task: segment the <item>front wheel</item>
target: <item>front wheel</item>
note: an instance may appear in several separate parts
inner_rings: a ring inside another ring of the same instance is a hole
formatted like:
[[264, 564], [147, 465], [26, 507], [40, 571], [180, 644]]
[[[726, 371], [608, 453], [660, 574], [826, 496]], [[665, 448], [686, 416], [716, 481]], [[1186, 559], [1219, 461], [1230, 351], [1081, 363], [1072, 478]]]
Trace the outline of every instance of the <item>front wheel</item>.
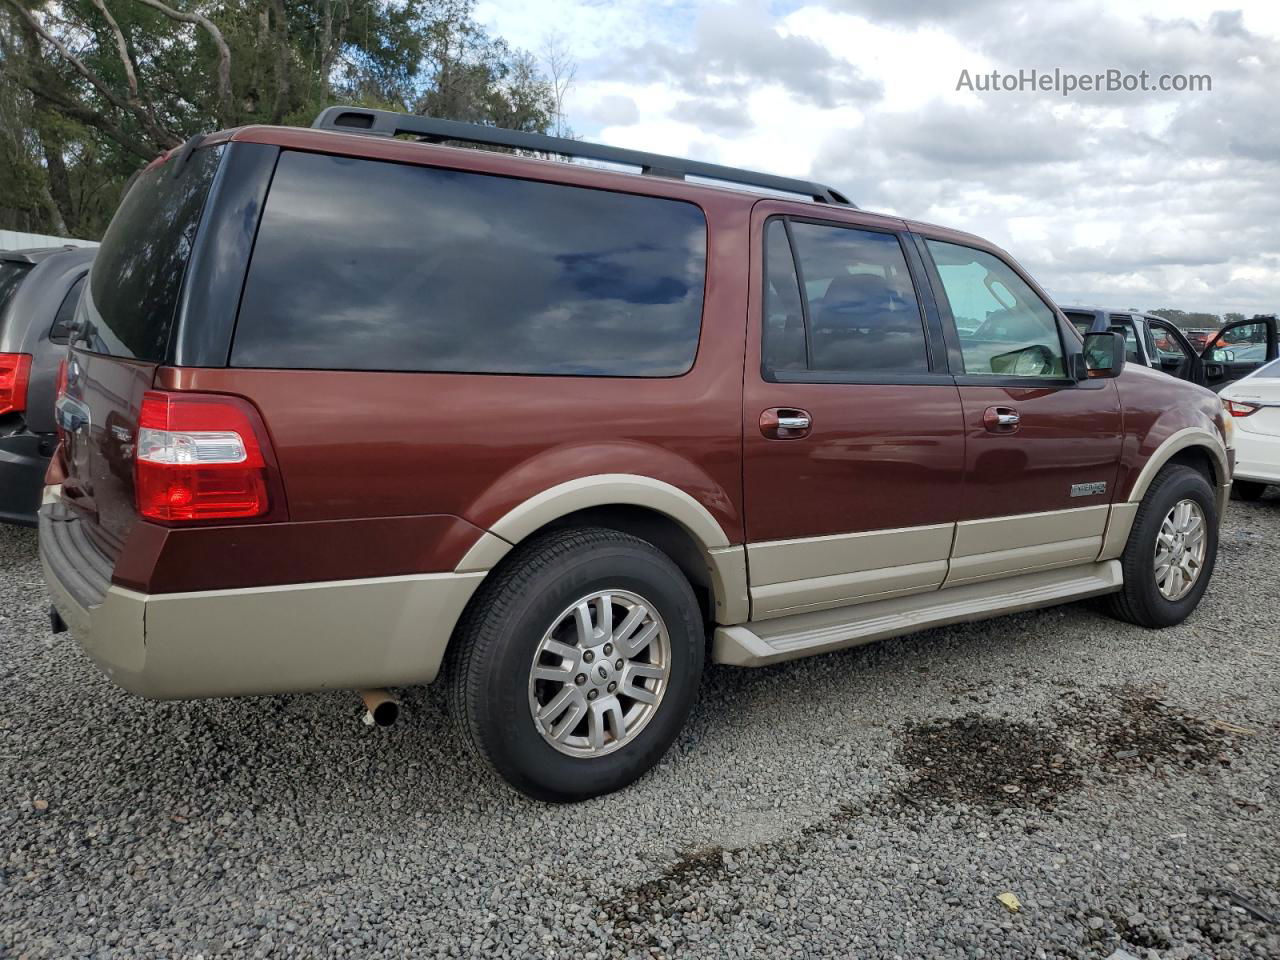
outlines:
[[470, 606], [451, 645], [450, 704], [456, 722], [472, 748], [515, 788], [534, 798], [555, 801], [581, 800], [625, 787], [655, 765], [679, 733], [697, 696], [706, 644], [699, 605], [687, 580], [676, 565], [652, 544], [616, 531], [593, 528], [551, 532], [517, 548], [485, 583]]
[[1113, 615], [1138, 625], [1153, 628], [1173, 626], [1185, 620], [1197, 606], [1206, 589], [1214, 567], [1218, 541], [1218, 513], [1213, 489], [1202, 474], [1187, 466], [1175, 464], [1164, 467], [1156, 477], [1140, 505], [1122, 559], [1124, 586], [1110, 601]]

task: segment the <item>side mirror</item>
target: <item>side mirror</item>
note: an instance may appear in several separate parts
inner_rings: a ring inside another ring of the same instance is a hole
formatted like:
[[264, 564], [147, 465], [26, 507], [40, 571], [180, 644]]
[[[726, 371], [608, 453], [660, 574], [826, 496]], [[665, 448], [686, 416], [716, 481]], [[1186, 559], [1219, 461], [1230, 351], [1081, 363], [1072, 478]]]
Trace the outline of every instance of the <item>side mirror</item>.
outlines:
[[1222, 363], [1229, 362], [1233, 362], [1235, 358], [1234, 351], [1221, 348], [1217, 348], [1212, 351], [1211, 358], [1213, 362]]
[[1110, 331], [1086, 334], [1084, 338], [1083, 356], [1086, 379], [1114, 378], [1120, 375], [1126, 361], [1126, 348], [1124, 336], [1117, 332]]

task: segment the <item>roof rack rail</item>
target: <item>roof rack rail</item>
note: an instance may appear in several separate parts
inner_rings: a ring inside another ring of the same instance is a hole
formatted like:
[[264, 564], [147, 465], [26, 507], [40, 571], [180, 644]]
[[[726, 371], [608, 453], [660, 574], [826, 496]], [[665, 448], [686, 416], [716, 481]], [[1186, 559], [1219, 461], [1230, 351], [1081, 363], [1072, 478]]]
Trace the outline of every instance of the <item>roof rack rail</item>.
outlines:
[[312, 128], [351, 133], [362, 133], [390, 137], [403, 134], [416, 135], [429, 142], [453, 141], [534, 151], [640, 167], [641, 174], [680, 179], [691, 176], [804, 196], [818, 202], [854, 206], [841, 192], [818, 183], [571, 139], [390, 111], [357, 107], [333, 106], [323, 110], [312, 124]]

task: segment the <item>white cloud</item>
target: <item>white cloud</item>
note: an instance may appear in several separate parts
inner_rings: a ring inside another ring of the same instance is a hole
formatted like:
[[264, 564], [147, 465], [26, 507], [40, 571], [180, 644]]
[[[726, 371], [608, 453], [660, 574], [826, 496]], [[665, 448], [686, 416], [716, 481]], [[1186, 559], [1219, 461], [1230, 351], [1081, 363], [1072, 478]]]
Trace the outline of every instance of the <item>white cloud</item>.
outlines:
[[[1196, 0], [1139, 0], [1042, 5], [1033, 9], [1012, 0], [803, 0], [780, 11], [761, 0], [667, 0], [641, 5], [615, 0], [481, 1], [476, 13], [496, 34], [536, 52], [552, 29], [565, 35], [579, 63], [578, 81], [568, 101], [569, 122], [580, 134], [609, 143], [829, 181], [862, 205], [977, 232], [1005, 246], [1059, 298], [1119, 305], [1250, 312], [1280, 309], [1280, 101], [1274, 91], [1280, 68], [1280, 3], [1247, 0], [1217, 13]], [[955, 90], [960, 72], [1056, 67], [1085, 73], [1106, 68], [1212, 74], [1213, 91], [1199, 94], [984, 94]]]

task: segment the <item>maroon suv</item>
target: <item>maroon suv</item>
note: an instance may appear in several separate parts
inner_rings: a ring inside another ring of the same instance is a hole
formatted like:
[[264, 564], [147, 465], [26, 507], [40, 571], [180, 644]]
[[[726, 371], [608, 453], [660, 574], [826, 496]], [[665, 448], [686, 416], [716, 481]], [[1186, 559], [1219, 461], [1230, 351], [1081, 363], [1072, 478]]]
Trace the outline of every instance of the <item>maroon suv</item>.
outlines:
[[[332, 108], [309, 130], [251, 126], [196, 139], [147, 168], [127, 195], [104, 239], [78, 312], [58, 414], [61, 439], [40, 517], [40, 548], [56, 614], [115, 683], [153, 698], [194, 698], [355, 687], [375, 703], [381, 689], [445, 679], [464, 738], [516, 788], [543, 799], [580, 799], [625, 786], [660, 759], [690, 713], [705, 660], [753, 667], [926, 628], [1108, 593], [1119, 616], [1150, 628], [1175, 624], [1192, 612], [1210, 580], [1232, 467], [1230, 419], [1212, 392], [1124, 362], [1123, 340], [1112, 332], [1081, 336], [1006, 253], [970, 234], [864, 212], [821, 185], [587, 144], [366, 110]], [[459, 140], [629, 164], [635, 172], [439, 145]]]

